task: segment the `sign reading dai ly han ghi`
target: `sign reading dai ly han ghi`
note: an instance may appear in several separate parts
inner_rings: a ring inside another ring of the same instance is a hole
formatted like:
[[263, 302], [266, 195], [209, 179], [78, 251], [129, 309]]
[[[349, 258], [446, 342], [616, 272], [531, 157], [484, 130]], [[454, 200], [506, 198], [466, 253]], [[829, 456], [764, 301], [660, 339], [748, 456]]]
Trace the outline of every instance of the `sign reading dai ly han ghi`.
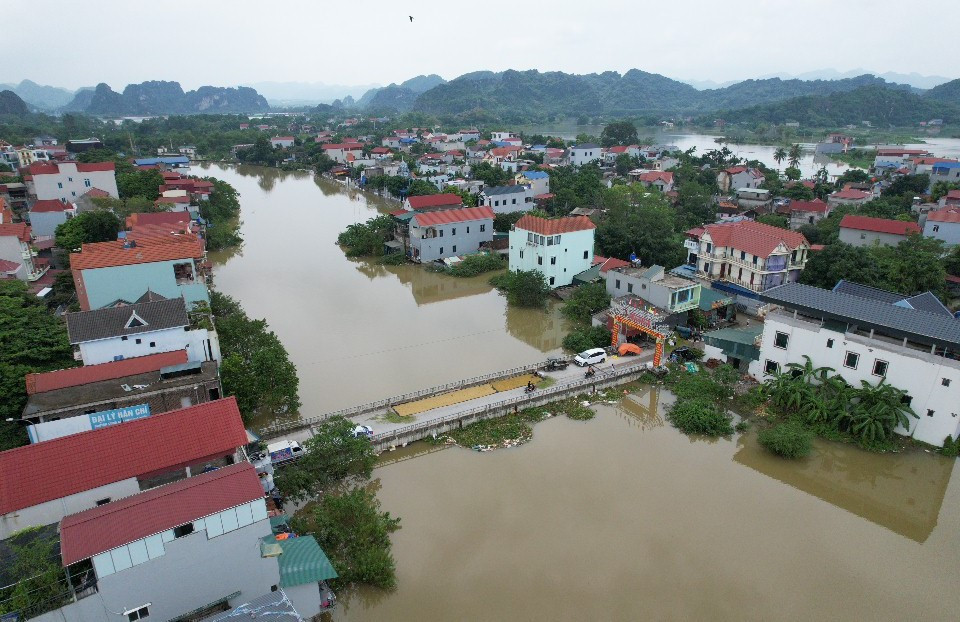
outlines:
[[94, 413], [88, 415], [92, 430], [94, 430], [112, 425], [143, 418], [150, 416], [150, 408], [149, 404], [142, 404], [128, 407]]

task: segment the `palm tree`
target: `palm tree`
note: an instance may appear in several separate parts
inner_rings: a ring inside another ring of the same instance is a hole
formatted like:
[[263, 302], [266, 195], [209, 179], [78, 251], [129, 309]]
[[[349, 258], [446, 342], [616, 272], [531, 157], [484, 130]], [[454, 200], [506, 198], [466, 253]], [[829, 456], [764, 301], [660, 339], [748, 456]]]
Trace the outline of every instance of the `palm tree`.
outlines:
[[802, 147], [798, 144], [793, 144], [790, 148], [788, 155], [788, 164], [792, 167], [796, 168], [799, 167], [799, 164], [802, 157]]
[[777, 162], [779, 168], [783, 161], [787, 159], [788, 156], [786, 150], [782, 147], [778, 147], [775, 151], [773, 155], [773, 159]]
[[829, 175], [825, 167], [821, 165], [821, 168], [815, 173], [814, 177], [816, 182], [820, 184], [826, 184], [828, 180]]

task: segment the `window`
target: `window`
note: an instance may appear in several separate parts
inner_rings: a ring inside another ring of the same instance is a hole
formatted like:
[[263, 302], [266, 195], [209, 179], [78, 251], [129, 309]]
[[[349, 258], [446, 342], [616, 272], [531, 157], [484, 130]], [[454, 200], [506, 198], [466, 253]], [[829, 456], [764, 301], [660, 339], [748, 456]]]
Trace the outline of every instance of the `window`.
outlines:
[[885, 377], [888, 369], [889, 363], [880, 359], [876, 359], [874, 363], [873, 371], [873, 375], [881, 377]]
[[148, 605], [143, 606], [136, 609], [125, 612], [130, 622], [135, 622], [139, 620], [144, 619], [149, 617], [149, 612]]
[[746, 255], [745, 251], [741, 251], [740, 254], [740, 259], [743, 261], [745, 261]]
[[627, 289], [628, 293], [632, 293], [633, 291], [633, 285], [632, 283], [628, 283], [627, 285]]
[[588, 255], [589, 251], [584, 251], [583, 255], [583, 259], [588, 259]]
[[950, 386], [951, 382], [952, 381], [948, 378], [942, 378], [941, 382], [942, 386]]
[[193, 523], [188, 523], [174, 528], [174, 537], [179, 538], [184, 537], [193, 533], [194, 529]]
[[469, 234], [470, 232], [470, 228], [468, 225], [466, 228], [466, 233]]
[[771, 360], [766, 360], [765, 365], [765, 373], [769, 374], [773, 374], [779, 372], [779, 363]]
[[862, 240], [866, 239], [866, 237], [865, 233], [861, 233], [860, 235], [860, 239]]
[[859, 358], [859, 354], [852, 352], [847, 351], [844, 361], [844, 366], [852, 369], [856, 369], [858, 365]]
[[935, 411], [930, 409], [928, 409], [926, 413], [926, 416], [929, 417], [933, 417], [935, 413]]
[[556, 257], [551, 257], [550, 260], [550, 264], [552, 265], [556, 265]]
[[779, 331], [775, 333], [774, 347], [781, 349], [786, 349], [788, 345], [789, 341], [789, 335], [785, 333]]
[[618, 279], [616, 280], [615, 281], [615, 289], [620, 289], [621, 285], [620, 284], [620, 280]]
[[60, 182], [58, 182], [58, 189], [62, 189], [63, 188], [63, 184]]
[[480, 232], [485, 232], [485, 224], [481, 224], [480, 227]]
[[443, 255], [442, 254], [444, 253], [444, 249], [445, 248], [441, 247], [439, 249], [439, 254]]
[[208, 389], [209, 400], [214, 401], [220, 398], [220, 393], [218, 388], [215, 387]]
[[110, 502], [112, 498], [108, 497], [106, 498], [100, 499], [95, 502], [97, 506], [101, 506], [106, 504]]
[[933, 232], [938, 232], [939, 230], [939, 225], [934, 225], [933, 228]]
[[556, 235], [555, 238], [555, 244], [559, 245], [561, 240], [561, 235]]
[[91, 187], [91, 182], [89, 178], [85, 178], [87, 179], [84, 179], [84, 186], [87, 187]]
[[443, 237], [444, 236], [444, 232], [441, 228], [439, 231], [439, 237]]
[[555, 277], [550, 276], [549, 283], [551, 286], [554, 285], [555, 281]]
[[833, 348], [834, 343], [834, 339], [828, 339], [826, 345], [827, 348]]
[[455, 253], [457, 252], [457, 248], [456, 245], [453, 245], [452, 248], [452, 252]]
[[523, 257], [523, 250], [520, 250], [519, 253], [520, 258], [522, 259]]
[[497, 207], [499, 206], [499, 200], [495, 200], [497, 201], [494, 201], [494, 206]]
[[128, 337], [126, 336], [122, 336], [121, 339], [123, 341], [127, 341], [128, 339]]
[[68, 177], [68, 181], [70, 182], [74, 182], [73, 181], [72, 177]]
[[543, 265], [542, 257], [540, 256], [538, 256], [537, 261], [538, 265]]
[[516, 198], [512, 199], [512, 204], [516, 204], [516, 199], [514, 199]]
[[149, 345], [149, 347], [154, 348], [156, 347], [156, 342], [150, 342]]
[[136, 345], [137, 343], [138, 345], [142, 343], [142, 340], [140, 339], [136, 339], [135, 341]]

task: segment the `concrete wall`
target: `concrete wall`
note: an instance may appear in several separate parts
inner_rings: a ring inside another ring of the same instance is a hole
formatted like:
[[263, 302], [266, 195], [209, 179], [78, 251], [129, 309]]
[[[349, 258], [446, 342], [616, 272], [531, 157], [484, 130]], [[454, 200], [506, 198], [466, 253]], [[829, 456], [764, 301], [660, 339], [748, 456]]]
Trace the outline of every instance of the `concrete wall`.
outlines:
[[287, 586], [282, 588], [286, 594], [296, 610], [305, 620], [309, 620], [321, 612], [320, 589], [318, 583], [308, 583], [295, 586]]
[[205, 329], [184, 330], [180, 327], [132, 335], [125, 340], [119, 337], [82, 343], [79, 346], [84, 365], [92, 365], [119, 360], [115, 357], [129, 358], [164, 352], [186, 349], [190, 361], [220, 360], [219, 346], [215, 334]]
[[923, 236], [941, 240], [948, 246], [952, 246], [960, 244], [960, 223], [952, 222], [932, 222], [928, 220], [924, 225]]
[[42, 174], [33, 176], [35, 191], [38, 200], [63, 200], [72, 202], [93, 188], [100, 188], [115, 198], [119, 197], [114, 171], [76, 172], [76, 165], [71, 163], [59, 163], [60, 174]]
[[[911, 406], [920, 419], [910, 418], [910, 428], [904, 432], [924, 442], [940, 446], [947, 435], [956, 438], [960, 430], [960, 362], [949, 360], [883, 340], [836, 332], [821, 328], [819, 324], [779, 313], [767, 315], [764, 325], [759, 362], [751, 365], [751, 370], [760, 380], [768, 377], [764, 371], [767, 360], [777, 362], [783, 371], [787, 363], [804, 363], [803, 354], [809, 355], [815, 366], [833, 367], [848, 383], [859, 387], [861, 379], [875, 385], [882, 379], [872, 373], [876, 359], [888, 362], [886, 377], [888, 383], [907, 392], [913, 398]], [[788, 335], [789, 339], [786, 350], [774, 346], [775, 334], [779, 331]], [[856, 370], [844, 365], [847, 351], [860, 354]], [[948, 386], [943, 385], [944, 378], [949, 382]]]
[[21, 280], [26, 280], [32, 269], [32, 262], [29, 263], [23, 256], [24, 250], [24, 246], [16, 236], [2, 236], [0, 239], [0, 259], [15, 262], [21, 264], [15, 276]]
[[528, 190], [507, 195], [497, 195], [489, 196], [483, 195], [481, 204], [492, 208], [495, 213], [510, 213], [522, 211], [529, 211], [535, 205], [531, 202], [527, 202], [527, 197], [533, 196]]
[[[611, 270], [606, 273], [606, 290], [614, 298], [628, 294], [634, 294], [651, 304], [661, 309], [671, 312], [676, 312], [675, 307], [685, 310], [696, 308], [699, 302], [700, 284], [691, 282], [689, 288], [675, 289], [664, 286], [658, 282]], [[682, 303], [673, 304], [673, 294], [690, 290], [690, 298]]]
[[0, 516], [0, 540], [5, 539], [15, 532], [28, 527], [54, 524], [59, 522], [64, 516], [92, 508], [96, 506], [96, 501], [106, 498], [114, 500], [139, 493], [140, 489], [136, 477], [124, 480], [50, 501], [26, 508], [21, 509], [9, 514]]
[[561, 234], [560, 243], [554, 245], [536, 244], [528, 242], [528, 231], [517, 228], [509, 232], [509, 268], [513, 271], [521, 270], [525, 271], [538, 270], [544, 274], [551, 287], [555, 288], [571, 284], [573, 276], [591, 268], [594, 252], [594, 229]]
[[177, 284], [174, 274], [174, 264], [193, 263], [193, 260], [186, 259], [82, 270], [82, 282], [77, 285], [83, 311], [104, 307], [120, 299], [133, 302], [140, 298], [148, 289], [165, 297], [172, 298], [184, 296], [188, 303], [203, 301], [209, 303], [209, 295], [205, 284], [199, 278], [192, 283]]
[[839, 230], [839, 241], [858, 247], [867, 246], [871, 246], [878, 243], [887, 246], [895, 246], [906, 239], [904, 236], [892, 234], [858, 230], [841, 227]]
[[571, 148], [570, 155], [570, 163], [575, 166], [579, 166], [590, 162], [599, 161], [602, 157], [602, 150], [598, 145], [597, 147], [588, 149]]
[[144, 563], [98, 579], [98, 594], [36, 618], [39, 622], [116, 622], [127, 618], [113, 614], [149, 604], [149, 620], [169, 620], [239, 592], [228, 604], [232, 607], [242, 604], [270, 591], [272, 586], [279, 584], [279, 567], [276, 558], [260, 558], [259, 538], [271, 534], [269, 520], [263, 520], [208, 540], [204, 529], [164, 544], [165, 554]]
[[[487, 219], [425, 227], [417, 227], [415, 218], [410, 221], [410, 245], [415, 251], [414, 258], [424, 262], [428, 262], [443, 258], [476, 252], [482, 242], [492, 241], [493, 237], [493, 219]], [[437, 231], [437, 237], [422, 238], [423, 233], [432, 229]]]
[[54, 212], [31, 212], [29, 217], [32, 234], [38, 238], [49, 237], [53, 237], [57, 226], [66, 222], [67, 218], [67, 211], [56, 211]]

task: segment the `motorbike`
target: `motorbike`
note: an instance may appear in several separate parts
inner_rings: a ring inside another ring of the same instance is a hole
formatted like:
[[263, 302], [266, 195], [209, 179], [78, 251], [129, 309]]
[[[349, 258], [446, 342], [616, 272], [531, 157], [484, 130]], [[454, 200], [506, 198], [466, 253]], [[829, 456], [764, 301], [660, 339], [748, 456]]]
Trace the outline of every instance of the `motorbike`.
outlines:
[[585, 378], [589, 378], [593, 377], [596, 373], [595, 369], [591, 367], [585, 373]]
[[527, 385], [524, 390], [525, 390], [525, 393], [531, 393], [535, 391], [536, 387], [533, 385]]

